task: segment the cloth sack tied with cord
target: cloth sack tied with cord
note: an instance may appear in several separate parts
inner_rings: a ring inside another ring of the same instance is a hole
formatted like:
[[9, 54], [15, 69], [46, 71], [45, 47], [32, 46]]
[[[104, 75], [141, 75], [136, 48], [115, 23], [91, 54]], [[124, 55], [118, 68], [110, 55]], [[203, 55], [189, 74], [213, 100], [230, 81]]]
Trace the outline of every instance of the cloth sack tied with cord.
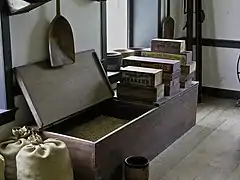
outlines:
[[72, 166], [70, 158], [69, 152], [65, 143], [61, 141], [54, 139], [48, 139], [44, 141], [42, 139], [38, 134], [32, 134], [28, 139], [31, 143], [23, 147], [19, 152], [16, 158], [17, 170], [17, 174], [18, 180], [74, 180]]
[[22, 128], [16, 128], [12, 129], [13, 137], [12, 137], [8, 140], [4, 142], [0, 143], [0, 153], [3, 157], [5, 161], [5, 176], [6, 180], [15, 180], [17, 179], [16, 162], [16, 156], [20, 150], [21, 148], [30, 143], [26, 138], [30, 135], [31, 131], [28, 128], [24, 127]]

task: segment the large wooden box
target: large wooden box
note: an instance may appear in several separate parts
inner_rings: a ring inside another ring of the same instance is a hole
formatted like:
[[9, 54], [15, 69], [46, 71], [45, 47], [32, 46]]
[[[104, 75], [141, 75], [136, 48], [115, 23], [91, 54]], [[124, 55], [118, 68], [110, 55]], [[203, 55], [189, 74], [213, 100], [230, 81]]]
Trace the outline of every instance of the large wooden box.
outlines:
[[57, 138], [64, 141], [67, 145], [69, 149], [74, 169], [75, 179], [88, 180], [104, 180], [121, 179], [122, 171], [122, 166], [124, 158], [131, 155], [141, 155], [145, 156], [151, 160], [181, 136], [193, 126], [195, 125], [196, 116], [197, 94], [197, 83], [192, 85], [189, 89], [183, 90], [178, 94], [173, 97], [168, 97], [163, 99], [152, 106], [128, 103], [119, 100], [113, 97], [113, 93], [102, 67], [99, 62], [94, 51], [88, 51], [77, 54], [76, 63], [57, 69], [49, 69], [47, 65], [43, 63], [39, 63], [28, 66], [19, 67], [15, 70], [17, 79], [35, 119], [39, 129], [46, 138]]

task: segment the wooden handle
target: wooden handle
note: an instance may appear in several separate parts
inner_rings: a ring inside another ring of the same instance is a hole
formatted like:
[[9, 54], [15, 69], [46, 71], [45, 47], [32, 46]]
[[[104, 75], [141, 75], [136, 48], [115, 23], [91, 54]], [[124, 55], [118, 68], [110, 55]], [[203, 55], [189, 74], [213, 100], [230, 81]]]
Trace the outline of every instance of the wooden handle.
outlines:
[[167, 0], [167, 16], [170, 17], [170, 7], [171, 9], [170, 4], [170, 0]]
[[56, 0], [56, 11], [57, 15], [61, 15], [61, 12], [60, 7], [61, 9], [60, 4], [60, 0]]

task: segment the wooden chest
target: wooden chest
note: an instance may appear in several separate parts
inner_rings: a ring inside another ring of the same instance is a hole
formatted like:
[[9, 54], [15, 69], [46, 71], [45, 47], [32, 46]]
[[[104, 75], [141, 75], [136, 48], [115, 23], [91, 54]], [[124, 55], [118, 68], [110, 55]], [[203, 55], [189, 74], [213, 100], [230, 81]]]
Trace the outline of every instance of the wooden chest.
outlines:
[[122, 169], [122, 164], [125, 157], [132, 155], [140, 155], [145, 156], [151, 160], [181, 136], [193, 126], [195, 125], [196, 116], [197, 94], [197, 83], [187, 90], [184, 90], [175, 96], [165, 98], [153, 105], [149, 105], [133, 104], [121, 101], [113, 97], [113, 93], [107, 78], [94, 50], [90, 50], [76, 55], [76, 61], [74, 64], [55, 69], [50, 69], [47, 63], [43, 62], [21, 67], [15, 69], [16, 77], [39, 129], [45, 137], [57, 138], [65, 142], [69, 148], [74, 170], [75, 179], [88, 180], [104, 180], [121, 179]]

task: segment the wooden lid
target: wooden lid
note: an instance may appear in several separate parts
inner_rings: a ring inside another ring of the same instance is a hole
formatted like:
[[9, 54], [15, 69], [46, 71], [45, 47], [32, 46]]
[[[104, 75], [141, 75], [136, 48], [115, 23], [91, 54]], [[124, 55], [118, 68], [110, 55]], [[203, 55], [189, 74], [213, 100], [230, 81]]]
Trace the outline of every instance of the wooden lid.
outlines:
[[110, 84], [102, 66], [94, 50], [87, 51], [76, 54], [76, 62], [73, 64], [54, 69], [50, 67], [49, 63], [47, 61], [15, 68], [15, 72], [18, 83], [33, 115], [39, 128], [46, 128], [58, 122], [62, 121], [79, 112], [103, 101], [112, 98], [114, 94], [111, 88]]

